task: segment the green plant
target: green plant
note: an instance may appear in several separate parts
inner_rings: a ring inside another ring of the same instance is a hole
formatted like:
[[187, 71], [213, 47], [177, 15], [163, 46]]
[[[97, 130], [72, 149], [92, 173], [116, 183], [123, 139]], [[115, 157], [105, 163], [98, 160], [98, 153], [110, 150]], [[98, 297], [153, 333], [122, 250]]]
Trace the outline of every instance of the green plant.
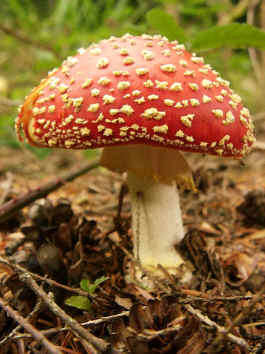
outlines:
[[173, 16], [165, 12], [161, 9], [156, 8], [148, 12], [146, 16], [147, 22], [150, 28], [168, 37], [172, 40], [177, 40], [187, 45], [191, 50], [202, 51], [216, 49], [222, 47], [238, 49], [239, 48], [246, 48], [253, 47], [261, 49], [265, 49], [265, 32], [254, 26], [243, 23], [234, 23], [218, 26], [212, 26], [205, 30], [198, 31], [192, 36], [187, 36], [183, 28], [177, 24]]
[[[88, 297], [82, 295], [78, 295], [76, 296], [72, 296], [68, 298], [65, 302], [67, 305], [83, 310], [89, 311], [91, 306], [91, 302]], [[80, 283], [80, 285], [81, 289], [87, 292], [89, 296], [93, 296], [95, 292], [99, 286], [101, 284], [109, 278], [107, 277], [103, 276], [97, 279], [92, 283], [87, 279], [82, 279]]]

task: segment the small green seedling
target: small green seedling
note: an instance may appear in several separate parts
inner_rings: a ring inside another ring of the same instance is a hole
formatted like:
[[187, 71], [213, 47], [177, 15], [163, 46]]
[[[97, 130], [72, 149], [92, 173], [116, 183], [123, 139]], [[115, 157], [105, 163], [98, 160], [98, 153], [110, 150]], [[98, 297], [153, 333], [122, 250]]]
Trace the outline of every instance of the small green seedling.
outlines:
[[[88, 297], [80, 295], [76, 295], [78, 296], [72, 296], [68, 298], [65, 302], [65, 304], [79, 309], [89, 311], [91, 306], [91, 302]], [[103, 276], [97, 279], [92, 283], [87, 279], [82, 279], [80, 283], [80, 285], [81, 289], [87, 292], [90, 296], [94, 295], [95, 292], [99, 285], [108, 279], [108, 277]]]

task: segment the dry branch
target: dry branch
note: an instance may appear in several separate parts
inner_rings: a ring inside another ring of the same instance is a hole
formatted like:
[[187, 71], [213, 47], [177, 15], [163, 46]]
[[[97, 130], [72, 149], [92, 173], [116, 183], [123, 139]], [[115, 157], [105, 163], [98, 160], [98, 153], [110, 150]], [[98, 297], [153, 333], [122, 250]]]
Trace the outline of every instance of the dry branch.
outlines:
[[[177, 294], [180, 296], [184, 295], [188, 296], [184, 298], [183, 303], [198, 302], [204, 302], [215, 303], [220, 301], [221, 302], [235, 302], [243, 300], [251, 300], [257, 295], [244, 295], [224, 296], [210, 296], [207, 294], [200, 291], [193, 290], [187, 289], [181, 289], [179, 293]], [[261, 300], [265, 298], [265, 294], [261, 295]]]
[[15, 310], [9, 305], [1, 298], [0, 299], [0, 305], [7, 314], [11, 317], [18, 323], [28, 332], [32, 335], [32, 337], [43, 345], [49, 353], [54, 354], [62, 354], [62, 352], [56, 348], [54, 344], [47, 340], [43, 334], [35, 328], [23, 317]]
[[91, 162], [74, 172], [69, 173], [53, 181], [49, 182], [43, 186], [32, 190], [22, 195], [7, 202], [0, 207], [0, 224], [6, 221], [15, 214], [15, 213], [36, 200], [45, 197], [50, 193], [63, 186], [67, 182], [69, 182], [82, 175], [95, 168], [99, 166], [99, 159], [95, 159], [95, 160]]
[[[130, 313], [129, 311], [123, 311], [123, 312], [116, 314], [108, 316], [103, 316], [97, 319], [81, 323], [82, 326], [93, 326], [108, 322], [110, 322], [118, 318], [124, 317], [128, 317]], [[69, 331], [69, 327], [57, 327], [55, 328], [48, 329], [40, 331], [42, 334], [47, 336], [55, 334], [59, 332]], [[33, 337], [29, 334], [19, 334], [13, 339], [18, 339], [29, 338]]]
[[249, 350], [249, 347], [247, 342], [242, 338], [236, 336], [230, 333], [229, 332], [225, 327], [219, 325], [204, 314], [198, 309], [193, 308], [190, 304], [184, 306], [187, 311], [193, 315], [202, 322], [212, 328], [215, 328], [221, 336], [222, 336], [226, 335], [229, 340], [234, 343], [245, 349]]
[[[0, 347], [10, 340], [18, 340], [22, 339], [17, 336], [17, 334], [22, 327], [20, 324], [14, 328], [11, 332], [0, 341]], [[31, 322], [30, 321], [35, 314], [40, 311], [41, 305], [42, 307], [43, 302], [41, 300], [37, 302], [34, 308], [31, 312], [26, 318], [25, 321]], [[29, 334], [28, 337], [32, 337], [33, 336]], [[45, 335], [44, 333], [41, 334]]]
[[99, 352], [103, 353], [108, 351], [110, 345], [105, 341], [95, 336], [87, 330], [82, 327], [75, 319], [70, 316], [59, 307], [54, 301], [51, 296], [48, 295], [37, 283], [26, 269], [12, 262], [5, 258], [0, 257], [0, 263], [4, 264], [9, 267], [15, 272], [19, 275], [20, 279], [43, 301], [53, 313], [61, 319], [66, 325], [70, 329], [77, 335], [86, 341], [86, 347], [89, 346], [91, 354], [95, 354]]
[[260, 291], [253, 297], [248, 306], [244, 307], [238, 314], [234, 319], [231, 324], [228, 328], [225, 328], [225, 332], [220, 332], [215, 340], [212, 344], [212, 346], [215, 346], [219, 344], [225, 336], [228, 333], [235, 327], [241, 324], [244, 319], [248, 316], [255, 305], [257, 303], [263, 299], [264, 298], [265, 288], [265, 281]]
[[89, 326], [96, 325], [111, 321], [118, 318], [129, 316], [130, 311], [123, 311], [123, 312], [116, 314], [108, 316], [104, 316], [100, 318], [93, 320], [92, 320], [82, 323], [83, 326]]

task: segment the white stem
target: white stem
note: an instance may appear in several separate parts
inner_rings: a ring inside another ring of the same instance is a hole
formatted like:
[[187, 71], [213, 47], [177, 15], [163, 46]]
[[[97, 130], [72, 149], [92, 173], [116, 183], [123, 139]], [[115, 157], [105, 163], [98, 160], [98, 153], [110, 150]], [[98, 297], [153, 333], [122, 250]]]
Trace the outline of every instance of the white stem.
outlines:
[[178, 191], [175, 183], [170, 185], [167, 184], [157, 183], [151, 178], [141, 178], [128, 171], [128, 184], [130, 192], [132, 211], [132, 226], [134, 241], [134, 254], [139, 260], [144, 267], [155, 267], [160, 264], [169, 269], [176, 269], [183, 261], [180, 255], [177, 251], [174, 246], [180, 242], [184, 238], [184, 233], [180, 208]]

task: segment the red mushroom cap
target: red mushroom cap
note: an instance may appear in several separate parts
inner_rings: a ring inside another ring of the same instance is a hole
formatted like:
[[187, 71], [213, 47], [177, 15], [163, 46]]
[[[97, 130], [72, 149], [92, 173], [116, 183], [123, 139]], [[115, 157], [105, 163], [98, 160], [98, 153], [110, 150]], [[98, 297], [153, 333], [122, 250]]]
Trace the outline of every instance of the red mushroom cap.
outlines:
[[22, 126], [28, 142], [36, 146], [81, 149], [127, 144], [147, 144], [175, 148], [179, 150], [206, 153], [239, 158], [249, 151], [254, 141], [253, 126], [248, 110], [242, 105], [240, 97], [229, 88], [229, 83], [221, 78], [209, 65], [205, 65], [202, 58], [190, 53], [181, 45], [176, 42], [169, 42], [166, 37], [145, 35], [139, 36], [125, 35], [120, 38], [113, 37], [92, 45], [87, 49], [80, 49], [76, 56], [67, 58], [59, 69], [55, 69], [30, 93], [20, 111], [16, 124], [18, 134]]

